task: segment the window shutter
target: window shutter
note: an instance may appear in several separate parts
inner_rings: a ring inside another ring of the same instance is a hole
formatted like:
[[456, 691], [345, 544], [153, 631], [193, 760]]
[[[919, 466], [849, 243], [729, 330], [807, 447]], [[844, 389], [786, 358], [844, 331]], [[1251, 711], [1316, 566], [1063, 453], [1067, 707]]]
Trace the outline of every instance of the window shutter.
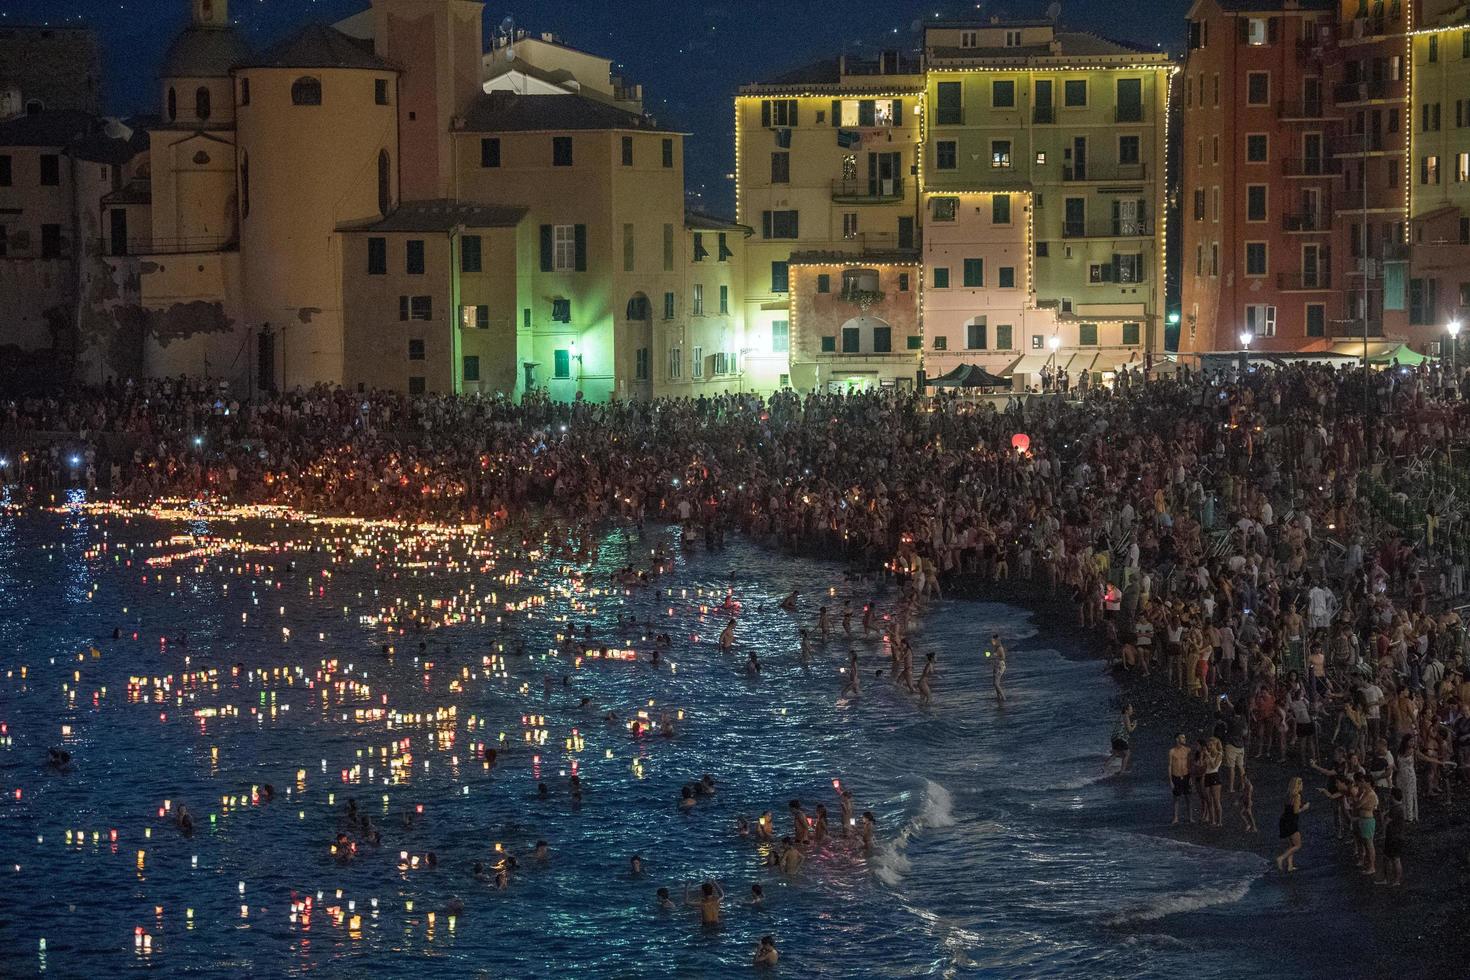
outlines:
[[799, 104], [797, 100], [791, 99], [789, 102], [789, 108], [787, 125], [794, 128], [799, 125], [798, 116], [798, 108]]
[[835, 128], [840, 127], [841, 123], [841, 110], [842, 104], [841, 100], [833, 99], [831, 105], [831, 125]]
[[577, 224], [575, 228], [575, 271], [587, 271], [587, 233], [585, 224]]
[[1267, 22], [1268, 28], [1267, 33], [1268, 43], [1275, 44], [1278, 40], [1279, 20], [1276, 18], [1269, 18]]
[[904, 102], [901, 98], [893, 100], [894, 118], [894, 125], [899, 126], [903, 125], [903, 118]]
[[544, 272], [553, 272], [554, 258], [553, 229], [551, 225], [543, 224], [540, 228], [540, 269]]
[[772, 212], [768, 210], [762, 212], [762, 226], [763, 238], [769, 240], [772, 236]]
[[763, 100], [761, 104], [761, 126], [767, 128], [771, 126], [771, 104], [769, 100]]
[[1248, 18], [1242, 17], [1237, 18], [1239, 39], [1239, 43], [1243, 44], [1247, 44], [1249, 40], [1249, 23]]
[[1122, 281], [1120, 266], [1121, 262], [1121, 256], [1117, 253], [1112, 254], [1111, 269], [1112, 276], [1111, 281], [1116, 283]]

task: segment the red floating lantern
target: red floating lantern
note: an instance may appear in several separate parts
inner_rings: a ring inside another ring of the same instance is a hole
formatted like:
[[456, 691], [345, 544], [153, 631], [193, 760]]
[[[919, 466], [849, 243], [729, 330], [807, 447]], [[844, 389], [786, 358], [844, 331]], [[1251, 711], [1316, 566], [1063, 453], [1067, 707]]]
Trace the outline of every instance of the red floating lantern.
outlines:
[[1011, 443], [1012, 447], [1020, 454], [1024, 454], [1029, 451], [1030, 443], [1030, 436], [1024, 433], [1017, 433], [1012, 436]]

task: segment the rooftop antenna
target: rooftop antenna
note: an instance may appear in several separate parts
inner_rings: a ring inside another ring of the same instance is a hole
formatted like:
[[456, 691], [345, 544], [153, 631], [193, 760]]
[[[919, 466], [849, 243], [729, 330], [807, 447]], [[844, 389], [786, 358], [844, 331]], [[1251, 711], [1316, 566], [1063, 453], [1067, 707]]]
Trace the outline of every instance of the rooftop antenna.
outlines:
[[504, 45], [506, 49], [506, 61], [514, 60], [514, 44], [516, 37], [515, 21], [512, 15], [507, 15], [498, 26], [495, 33], [496, 39], [504, 38]]

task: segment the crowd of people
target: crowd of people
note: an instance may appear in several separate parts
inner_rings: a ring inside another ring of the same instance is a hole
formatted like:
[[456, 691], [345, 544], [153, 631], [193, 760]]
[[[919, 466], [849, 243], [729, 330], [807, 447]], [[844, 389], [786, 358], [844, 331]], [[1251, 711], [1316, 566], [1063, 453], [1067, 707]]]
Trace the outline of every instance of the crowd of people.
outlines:
[[[715, 543], [736, 530], [774, 548], [834, 557], [899, 578], [912, 602], [938, 595], [960, 575], [985, 583], [1022, 582], [1072, 601], [1079, 625], [1097, 630], [1119, 671], [1160, 676], [1208, 709], [1211, 722], [1195, 741], [1180, 733], [1168, 761], [1176, 818], [1222, 827], [1227, 798], [1247, 831], [1255, 831], [1255, 764], [1269, 762], [1316, 780], [1340, 834], [1352, 838], [1362, 872], [1400, 884], [1405, 833], [1430, 803], [1449, 803], [1470, 762], [1470, 638], [1454, 606], [1462, 593], [1465, 534], [1453, 485], [1457, 454], [1470, 439], [1470, 404], [1439, 365], [1371, 371], [1306, 365], [1170, 378], [989, 402], [897, 392], [739, 394], [655, 402], [557, 403], [543, 397], [419, 396], [320, 387], [244, 402], [200, 380], [117, 385], [7, 403], [0, 414], [0, 480], [38, 494], [86, 484], [129, 498], [206, 495], [320, 512], [494, 526], [533, 510], [558, 514], [579, 528], [607, 519], [680, 523], [684, 543]], [[1278, 824], [1283, 873], [1294, 868], [1304, 815], [1318, 796], [1291, 782]], [[1137, 720], [1130, 709], [1113, 733], [1113, 754], [1129, 769]]]

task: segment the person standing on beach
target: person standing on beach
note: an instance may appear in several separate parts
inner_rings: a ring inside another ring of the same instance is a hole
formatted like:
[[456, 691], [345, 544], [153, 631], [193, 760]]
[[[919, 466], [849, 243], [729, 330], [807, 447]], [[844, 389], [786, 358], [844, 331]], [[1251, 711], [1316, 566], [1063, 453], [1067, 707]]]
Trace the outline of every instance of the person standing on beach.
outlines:
[[1007, 668], [1007, 651], [998, 634], [993, 632], [991, 642], [992, 646], [991, 653], [993, 661], [993, 684], [998, 704], [1003, 704], [1006, 700], [1002, 684], [1002, 680]]
[[1376, 825], [1376, 812], [1379, 805], [1379, 797], [1375, 791], [1372, 778], [1366, 773], [1359, 773], [1356, 783], [1356, 792], [1352, 804], [1355, 818], [1361, 872], [1367, 875], [1375, 877], [1377, 868], [1375, 847]]
[[1299, 823], [1301, 814], [1308, 810], [1310, 805], [1302, 800], [1302, 777], [1293, 777], [1288, 784], [1287, 796], [1279, 823], [1279, 837], [1287, 843], [1287, 848], [1274, 859], [1278, 869], [1287, 872], [1295, 872], [1294, 855], [1303, 846]]
[[1132, 704], [1128, 703], [1124, 707], [1118, 723], [1111, 736], [1111, 751], [1104, 763], [1103, 770], [1105, 775], [1109, 765], [1114, 758], [1120, 759], [1119, 775], [1128, 774], [1131, 761], [1131, 744], [1132, 734], [1136, 729], [1137, 725]]
[[1179, 809], [1182, 800], [1192, 823], [1193, 811], [1189, 800], [1190, 786], [1190, 751], [1187, 738], [1183, 733], [1177, 735], [1175, 744], [1168, 753], [1168, 776], [1171, 786], [1173, 801], [1173, 824], [1179, 824]]

